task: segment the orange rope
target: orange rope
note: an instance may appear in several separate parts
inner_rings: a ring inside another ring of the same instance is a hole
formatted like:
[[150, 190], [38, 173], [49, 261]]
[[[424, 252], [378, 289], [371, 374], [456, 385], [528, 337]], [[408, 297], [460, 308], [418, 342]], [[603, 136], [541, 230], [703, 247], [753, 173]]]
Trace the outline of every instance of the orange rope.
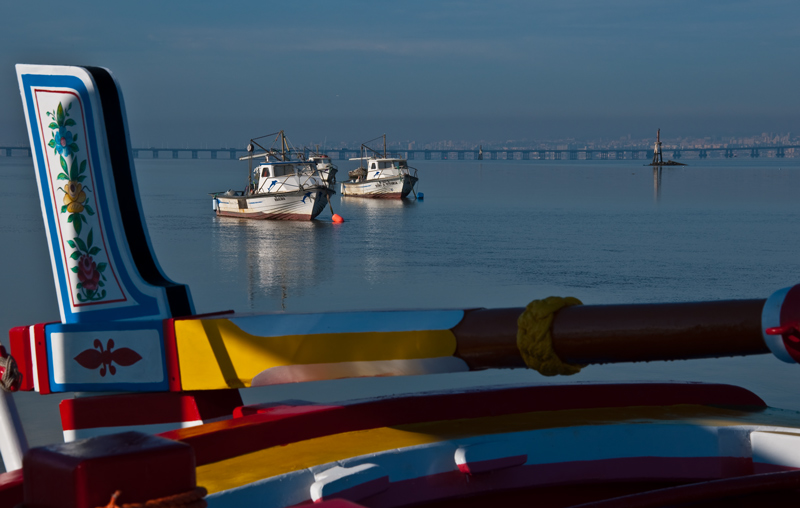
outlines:
[[119, 505], [117, 500], [122, 492], [118, 490], [113, 493], [109, 502], [105, 507], [98, 508], [206, 508], [207, 503], [203, 498], [207, 494], [207, 490], [203, 487], [197, 487], [190, 491], [170, 496], [149, 500], [143, 503], [131, 503]]

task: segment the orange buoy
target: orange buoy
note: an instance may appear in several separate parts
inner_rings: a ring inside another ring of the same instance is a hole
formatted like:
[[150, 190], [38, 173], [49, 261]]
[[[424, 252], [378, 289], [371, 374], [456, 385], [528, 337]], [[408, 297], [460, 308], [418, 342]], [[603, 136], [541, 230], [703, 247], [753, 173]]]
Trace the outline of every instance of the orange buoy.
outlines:
[[344, 220], [341, 216], [337, 214], [333, 214], [332, 217], [332, 222], [337, 223], [343, 223], [344, 221]]

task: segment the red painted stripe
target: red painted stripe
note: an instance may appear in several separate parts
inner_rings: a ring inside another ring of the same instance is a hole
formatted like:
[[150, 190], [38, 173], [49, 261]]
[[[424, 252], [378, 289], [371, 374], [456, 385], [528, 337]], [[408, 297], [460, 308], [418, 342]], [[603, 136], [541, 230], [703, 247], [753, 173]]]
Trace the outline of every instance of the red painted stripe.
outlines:
[[174, 322], [175, 318], [163, 319], [163, 337], [169, 390], [172, 392], [178, 392], [182, 391], [179, 360], [175, 334]]
[[344, 406], [313, 405], [303, 406], [294, 406], [279, 403], [275, 404], [263, 404], [237, 407], [233, 412], [233, 418], [239, 418], [256, 414], [263, 415], [268, 415], [268, 419], [263, 421], [275, 421], [294, 416], [327, 411], [333, 409], [339, 409]]
[[9, 332], [9, 338], [11, 354], [15, 360], [22, 377], [22, 381], [20, 387], [20, 391], [34, 391], [32, 358], [30, 352], [30, 347], [29, 326], [13, 327]]
[[106, 427], [131, 426], [203, 420], [231, 416], [235, 408], [241, 406], [242, 400], [237, 389], [226, 390], [185, 392], [141, 393], [105, 396], [85, 397], [63, 400], [59, 406], [63, 430], [73, 430]]
[[45, 327], [49, 324], [54, 323], [34, 324], [34, 333], [35, 351], [37, 366], [37, 376], [39, 387], [39, 393], [43, 395], [51, 393], [49, 380], [49, 376], [46, 340]]
[[239, 412], [250, 415], [203, 426], [166, 432], [162, 436], [190, 443], [195, 450], [198, 466], [266, 448], [338, 433], [407, 424], [543, 411], [641, 406], [668, 406], [682, 404], [701, 405], [767, 407], [763, 400], [748, 390], [731, 385], [678, 383], [653, 383], [649, 384], [600, 384], [522, 387], [439, 394], [414, 395], [356, 403], [340, 406], [252, 406]]
[[222, 211], [218, 209], [216, 214], [219, 216], [223, 216], [254, 219], [261, 220], [295, 220], [302, 221], [313, 220], [313, 214], [281, 213], [272, 213], [252, 212], [248, 213], [236, 212]]
[[[562, 485], [572, 485], [574, 489], [597, 484], [644, 482], [658, 481], [672, 484], [712, 480], [724, 477], [723, 471], [738, 471], [737, 476], [748, 474], [749, 460], [743, 458], [721, 457], [685, 457], [679, 458], [637, 457], [631, 458], [532, 465], [501, 470], [485, 475], [465, 475], [457, 471], [426, 476], [392, 483], [387, 490], [363, 500], [364, 504], [372, 508], [391, 508], [435, 501], [458, 500], [459, 504], [472, 496], [518, 489], [541, 488]], [[533, 495], [527, 497], [528, 501], [539, 498]]]
[[0, 474], [0, 508], [13, 508], [20, 505], [23, 501], [23, 470], [17, 470]]
[[233, 314], [234, 310], [228, 310], [219, 312], [196, 315], [178, 318], [171, 318], [163, 320], [163, 332], [167, 372], [170, 391], [177, 392], [182, 391], [179, 360], [174, 323], [176, 319], [197, 319], [220, 315]]
[[[582, 508], [640, 508], [673, 506], [721, 499], [756, 494], [779, 491], [794, 490], [800, 488], [800, 470], [787, 472], [769, 473], [740, 477], [720, 479], [698, 483], [667, 488], [579, 505]], [[793, 495], [794, 499], [793, 505], [797, 505], [796, 490]], [[768, 507], [770, 503], [760, 504]]]

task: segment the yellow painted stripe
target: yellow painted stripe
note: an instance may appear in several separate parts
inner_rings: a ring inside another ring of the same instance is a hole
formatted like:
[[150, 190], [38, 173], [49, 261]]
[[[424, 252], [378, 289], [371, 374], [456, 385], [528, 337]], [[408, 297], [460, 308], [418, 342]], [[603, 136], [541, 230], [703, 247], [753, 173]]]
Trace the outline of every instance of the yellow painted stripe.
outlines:
[[[197, 482], [213, 493], [248, 484], [261, 479], [353, 457], [390, 450], [480, 435], [505, 433], [539, 429], [593, 425], [662, 423], [685, 424], [712, 426], [727, 426], [753, 424], [774, 420], [775, 414], [742, 412], [734, 410], [692, 405], [665, 407], [638, 407], [536, 412], [470, 419], [430, 422], [351, 432], [322, 437], [270, 448], [203, 466], [197, 467]], [[800, 422], [797, 417], [779, 419], [788, 424], [791, 420], [796, 427]]]
[[199, 390], [248, 387], [255, 376], [263, 370], [274, 367], [301, 364], [418, 359], [452, 356], [456, 348], [456, 339], [450, 330], [386, 332], [342, 333], [261, 337], [246, 333], [228, 319], [176, 320], [175, 331], [181, 375], [181, 383], [184, 390]]

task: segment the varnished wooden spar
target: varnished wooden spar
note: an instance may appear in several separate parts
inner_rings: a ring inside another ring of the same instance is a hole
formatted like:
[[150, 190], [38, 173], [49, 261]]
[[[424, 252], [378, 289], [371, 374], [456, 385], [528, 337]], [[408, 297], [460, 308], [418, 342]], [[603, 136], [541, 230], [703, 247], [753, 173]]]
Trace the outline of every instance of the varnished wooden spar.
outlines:
[[[765, 354], [771, 352], [762, 339], [761, 314], [765, 299], [684, 303], [604, 305], [580, 305], [563, 308], [556, 313], [552, 327], [553, 348], [562, 362], [581, 365], [645, 361], [694, 359]], [[525, 308], [505, 308], [501, 309], [477, 309], [467, 311], [464, 318], [453, 330], [458, 342], [456, 356], [464, 360], [471, 370], [504, 367], [525, 367], [524, 362], [517, 347], [517, 319]]]

